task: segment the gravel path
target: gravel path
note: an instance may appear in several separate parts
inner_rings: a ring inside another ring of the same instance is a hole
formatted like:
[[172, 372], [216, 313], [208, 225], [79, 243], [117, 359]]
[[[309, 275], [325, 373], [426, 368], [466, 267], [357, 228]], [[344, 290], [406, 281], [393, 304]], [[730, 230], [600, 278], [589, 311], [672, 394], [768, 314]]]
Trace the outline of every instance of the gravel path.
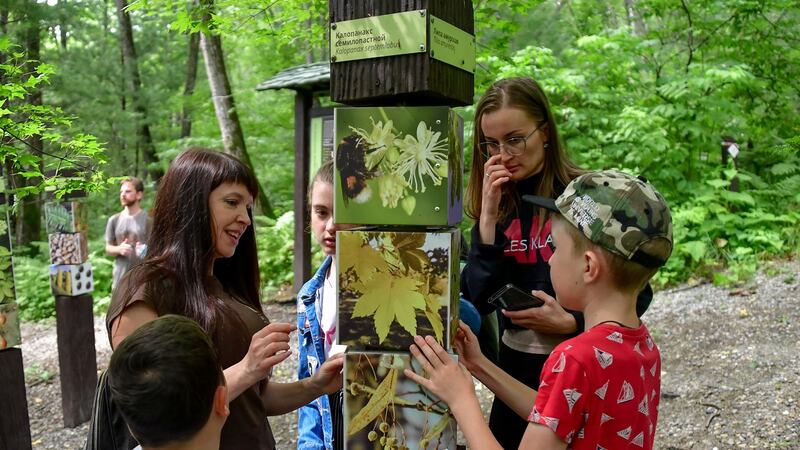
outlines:
[[[659, 292], [651, 308], [644, 317], [661, 349], [663, 358], [662, 395], [656, 443], [656, 449], [800, 449], [800, 324], [800, 261], [774, 264], [743, 289], [718, 288], [708, 284]], [[87, 423], [72, 429], [63, 427], [60, 397], [55, 322], [23, 323], [22, 335], [33, 449], [82, 449], [88, 428]], [[295, 448], [295, 413], [269, 419], [280, 450]], [[106, 368], [110, 352], [102, 318], [96, 318], [95, 325], [98, 369]], [[294, 321], [294, 304], [268, 304], [265, 312], [274, 321]], [[282, 382], [294, 379], [297, 360], [294, 356], [275, 369], [274, 376]], [[488, 410], [493, 395], [479, 384], [478, 391], [484, 411]]]
[[669, 449], [800, 449], [800, 364], [800, 261], [795, 261], [773, 266], [767, 270], [772, 276], [761, 274], [747, 287], [736, 289], [723, 289], [707, 285], [661, 293], [645, 317], [662, 351], [662, 400], [659, 412], [657, 448]]

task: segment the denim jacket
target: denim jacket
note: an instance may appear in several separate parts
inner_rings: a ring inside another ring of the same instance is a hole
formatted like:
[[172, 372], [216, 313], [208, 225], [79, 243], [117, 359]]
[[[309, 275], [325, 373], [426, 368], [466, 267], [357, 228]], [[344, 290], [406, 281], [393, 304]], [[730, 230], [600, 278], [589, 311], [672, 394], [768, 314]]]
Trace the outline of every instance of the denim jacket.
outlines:
[[[297, 321], [299, 344], [299, 353], [298, 376], [299, 380], [310, 377], [325, 360], [323, 336], [315, 308], [315, 302], [318, 296], [322, 295], [322, 289], [326, 273], [331, 265], [332, 258], [328, 255], [314, 276], [304, 284], [298, 294], [297, 313]], [[298, 431], [297, 450], [313, 449], [318, 450], [333, 450], [333, 439], [332, 418], [328, 395], [322, 395], [299, 409], [298, 414]]]

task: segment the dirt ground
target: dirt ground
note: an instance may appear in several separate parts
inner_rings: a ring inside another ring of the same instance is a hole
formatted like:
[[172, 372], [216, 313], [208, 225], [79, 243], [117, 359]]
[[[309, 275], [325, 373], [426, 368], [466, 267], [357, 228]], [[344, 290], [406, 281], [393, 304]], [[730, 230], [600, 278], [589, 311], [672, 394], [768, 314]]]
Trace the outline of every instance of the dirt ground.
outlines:
[[[743, 288], [721, 288], [706, 284], [658, 292], [650, 309], [644, 317], [663, 354], [662, 393], [655, 448], [671, 450], [698, 449], [800, 449], [800, 324], [800, 261], [774, 263]], [[85, 423], [75, 428], [64, 428], [62, 423], [55, 322], [23, 324], [23, 349], [33, 449], [82, 449], [88, 427]], [[295, 448], [296, 422], [295, 413], [269, 419], [281, 450]], [[106, 368], [110, 352], [102, 318], [95, 318], [98, 369]], [[296, 306], [289, 304], [268, 304], [266, 314], [274, 321], [293, 321]], [[276, 368], [274, 376], [279, 380], [289, 381], [295, 377], [297, 359], [293, 357]], [[492, 393], [478, 384], [477, 389], [486, 413], [492, 400]]]

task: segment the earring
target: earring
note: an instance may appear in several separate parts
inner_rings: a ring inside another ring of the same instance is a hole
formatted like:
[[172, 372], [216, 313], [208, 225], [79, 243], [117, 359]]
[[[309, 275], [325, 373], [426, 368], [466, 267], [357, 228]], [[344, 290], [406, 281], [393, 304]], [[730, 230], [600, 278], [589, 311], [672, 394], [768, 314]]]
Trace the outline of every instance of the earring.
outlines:
[[549, 148], [549, 142], [545, 142], [543, 145], [543, 148], [546, 152]]

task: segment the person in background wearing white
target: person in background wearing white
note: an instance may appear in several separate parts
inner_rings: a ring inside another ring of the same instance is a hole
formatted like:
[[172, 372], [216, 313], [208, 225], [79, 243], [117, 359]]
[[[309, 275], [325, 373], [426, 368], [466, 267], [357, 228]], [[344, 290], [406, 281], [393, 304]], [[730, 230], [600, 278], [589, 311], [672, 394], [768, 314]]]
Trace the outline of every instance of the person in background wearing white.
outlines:
[[120, 201], [123, 207], [122, 211], [110, 217], [107, 222], [105, 234], [106, 252], [109, 256], [115, 257], [113, 272], [112, 288], [116, 287], [119, 280], [132, 266], [141, 260], [146, 250], [151, 222], [146, 212], [140, 205], [143, 198], [144, 185], [142, 181], [135, 177], [128, 177], [121, 182], [120, 189]]

